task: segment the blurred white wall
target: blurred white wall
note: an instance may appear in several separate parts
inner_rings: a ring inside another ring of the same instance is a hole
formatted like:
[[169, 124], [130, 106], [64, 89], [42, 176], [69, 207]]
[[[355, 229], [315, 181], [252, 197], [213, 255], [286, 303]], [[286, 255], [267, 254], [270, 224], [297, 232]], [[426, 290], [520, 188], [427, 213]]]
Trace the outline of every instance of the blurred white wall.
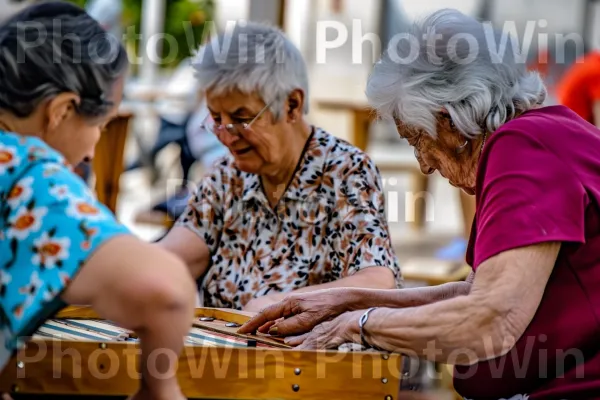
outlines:
[[225, 27], [228, 21], [246, 20], [249, 18], [250, 0], [218, 0], [216, 3], [215, 18], [217, 26], [221, 29]]

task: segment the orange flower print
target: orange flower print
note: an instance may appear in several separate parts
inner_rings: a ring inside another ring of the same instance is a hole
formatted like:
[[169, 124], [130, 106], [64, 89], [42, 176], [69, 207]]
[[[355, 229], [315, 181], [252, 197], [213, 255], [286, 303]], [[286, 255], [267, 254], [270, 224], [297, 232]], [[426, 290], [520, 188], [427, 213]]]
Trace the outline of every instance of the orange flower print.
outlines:
[[44, 207], [34, 208], [30, 209], [22, 205], [18, 210], [9, 220], [10, 227], [7, 233], [8, 238], [23, 240], [33, 233], [37, 232], [41, 227], [43, 218], [47, 215], [48, 209]]
[[76, 219], [90, 221], [96, 221], [101, 220], [106, 218], [106, 217], [97, 206], [88, 201], [84, 199], [75, 198], [71, 198], [69, 207], [66, 211], [66, 214], [71, 217]]
[[47, 154], [47, 150], [45, 148], [37, 146], [33, 146], [28, 149], [28, 160], [30, 161], [34, 161], [39, 159], [43, 157]]
[[70, 193], [69, 188], [67, 185], [56, 185], [49, 189], [49, 194], [53, 196], [55, 198], [60, 201], [64, 200], [68, 198]]
[[86, 251], [90, 249], [91, 247], [92, 239], [96, 236], [98, 232], [98, 228], [90, 228], [86, 227], [84, 223], [81, 223], [79, 228], [82, 232], [84, 234], [85, 240], [81, 242], [80, 246], [82, 250]]
[[20, 164], [21, 160], [18, 156], [16, 148], [11, 146], [6, 146], [0, 143], [0, 175], [8, 173], [12, 173], [15, 167]]
[[34, 251], [35, 253], [32, 258], [32, 262], [34, 265], [49, 269], [61, 266], [63, 261], [69, 258], [69, 250], [71, 242], [69, 238], [59, 238], [53, 237], [46, 232], [44, 232], [41, 237], [34, 241]]
[[26, 203], [30, 200], [33, 193], [32, 186], [34, 180], [33, 177], [28, 177], [21, 180], [15, 184], [9, 193], [7, 198], [7, 202], [10, 207], [14, 209], [21, 205]]

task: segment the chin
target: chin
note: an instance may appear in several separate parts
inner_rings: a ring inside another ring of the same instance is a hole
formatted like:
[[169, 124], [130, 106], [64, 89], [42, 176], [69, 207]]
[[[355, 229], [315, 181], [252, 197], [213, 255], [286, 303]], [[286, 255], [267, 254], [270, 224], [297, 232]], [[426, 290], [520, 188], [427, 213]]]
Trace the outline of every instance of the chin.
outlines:
[[474, 196], [476, 193], [475, 189], [471, 188], [461, 188], [465, 193], [469, 195]]
[[244, 172], [254, 174], [258, 174], [261, 169], [262, 164], [259, 160], [242, 157], [235, 157], [235, 164], [237, 168]]

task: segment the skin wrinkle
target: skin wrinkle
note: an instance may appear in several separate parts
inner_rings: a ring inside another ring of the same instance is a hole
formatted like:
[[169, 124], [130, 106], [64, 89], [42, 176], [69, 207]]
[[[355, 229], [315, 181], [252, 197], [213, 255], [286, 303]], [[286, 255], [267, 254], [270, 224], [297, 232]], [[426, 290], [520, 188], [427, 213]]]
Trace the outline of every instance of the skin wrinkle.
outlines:
[[[434, 356], [433, 361], [448, 362], [449, 357], [460, 350], [469, 350], [476, 358], [460, 357], [451, 361], [458, 365], [470, 365], [477, 362], [502, 356], [508, 353], [515, 343], [523, 334], [533, 318], [543, 295], [545, 285], [551, 273], [560, 245], [555, 243], [537, 245], [511, 251], [491, 258], [480, 266], [478, 270], [479, 277], [475, 281], [468, 295], [418, 308], [394, 310], [390, 309], [376, 310], [369, 319], [368, 334], [368, 341], [383, 349], [400, 352], [413, 349], [427, 349], [427, 341], [435, 341], [436, 348], [441, 350], [441, 354]], [[532, 282], [527, 291], [521, 289], [520, 281]], [[490, 339], [492, 343], [491, 349], [486, 346], [485, 339]]]

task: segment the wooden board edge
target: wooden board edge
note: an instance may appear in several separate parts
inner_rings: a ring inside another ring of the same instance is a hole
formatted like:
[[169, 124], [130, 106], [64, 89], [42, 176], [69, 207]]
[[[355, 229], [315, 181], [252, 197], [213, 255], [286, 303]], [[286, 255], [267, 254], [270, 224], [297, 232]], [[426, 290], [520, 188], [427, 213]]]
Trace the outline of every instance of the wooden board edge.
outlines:
[[[190, 398], [212, 398], [216, 395], [223, 399], [262, 399], [266, 398], [311, 399], [343, 395], [355, 399], [378, 398], [396, 399], [402, 376], [402, 356], [396, 354], [362, 353], [327, 351], [304, 351], [277, 349], [190, 346], [186, 348], [179, 358], [179, 366], [188, 363], [189, 371], [185, 368], [177, 372], [184, 394]], [[28, 394], [50, 393], [60, 395], [102, 395], [127, 396], [137, 389], [139, 378], [130, 373], [137, 370], [137, 357], [136, 346], [131, 343], [114, 342], [106, 343], [40, 340], [34, 339], [32, 344], [61, 347], [54, 349], [61, 359], [74, 357], [83, 360], [72, 365], [88, 365], [92, 368], [79, 368], [80, 379], [68, 379], [75, 373], [67, 367], [63, 378], [52, 378], [56, 371], [56, 356], [50, 351], [46, 356], [33, 361], [34, 349], [25, 349], [12, 359], [8, 367], [0, 375], [0, 392]], [[105, 377], [113, 367], [106, 359], [116, 360], [125, 372], [120, 369], [109, 380]], [[202, 372], [191, 372], [199, 364], [203, 365]], [[26, 377], [28, 366], [34, 370], [33, 376]], [[352, 376], [358, 368], [367, 367], [367, 371], [357, 372], [357, 376]], [[245, 373], [250, 376], [240, 376], [244, 363], [247, 367]], [[210, 374], [222, 374], [214, 379]], [[265, 385], [265, 380], [271, 378], [269, 385]], [[355, 396], [345, 390], [356, 391]], [[322, 368], [321, 377], [318, 371]]]
[[[195, 317], [209, 317], [235, 323], [242, 324], [248, 321], [254, 314], [237, 310], [233, 310], [213, 308], [197, 307], [195, 310]], [[92, 307], [88, 306], [67, 306], [67, 307], [58, 312], [53, 318], [60, 319], [102, 319]]]

